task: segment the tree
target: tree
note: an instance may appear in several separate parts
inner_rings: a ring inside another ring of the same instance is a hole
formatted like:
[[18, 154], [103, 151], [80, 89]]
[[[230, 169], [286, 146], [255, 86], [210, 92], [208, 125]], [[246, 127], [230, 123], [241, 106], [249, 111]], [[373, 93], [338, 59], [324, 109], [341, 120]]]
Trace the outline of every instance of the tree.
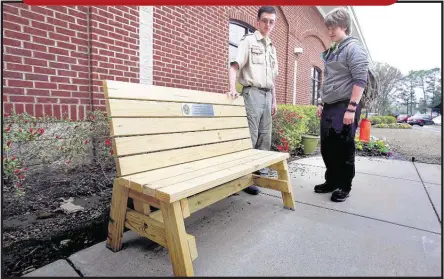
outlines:
[[428, 106], [426, 101], [422, 97], [419, 99], [418, 106], [418, 111], [423, 114], [427, 112], [427, 110]]
[[435, 68], [430, 70], [427, 76], [425, 90], [430, 97], [430, 101], [428, 103], [428, 107], [434, 107], [440, 104], [442, 100], [441, 79], [440, 77], [441, 71], [439, 68]]
[[422, 101], [420, 102], [424, 105], [425, 103], [425, 108], [427, 108], [428, 102], [428, 92], [426, 89], [428, 77], [430, 73], [430, 70], [418, 70], [416, 71], [412, 71], [409, 73], [410, 77], [413, 81], [416, 88], [420, 89], [423, 93]]
[[388, 114], [391, 106], [394, 102], [396, 98], [396, 94], [394, 94], [397, 86], [403, 77], [403, 76], [400, 70], [386, 63], [376, 63], [375, 70], [379, 77], [380, 89], [377, 96], [376, 101], [376, 105], [375, 110], [381, 115]]
[[396, 87], [396, 96], [398, 99], [399, 104], [406, 107], [406, 113], [411, 115], [416, 107], [417, 101], [416, 103], [415, 84], [416, 81], [415, 76], [412, 71], [408, 74], [408, 75], [403, 77], [400, 81]]

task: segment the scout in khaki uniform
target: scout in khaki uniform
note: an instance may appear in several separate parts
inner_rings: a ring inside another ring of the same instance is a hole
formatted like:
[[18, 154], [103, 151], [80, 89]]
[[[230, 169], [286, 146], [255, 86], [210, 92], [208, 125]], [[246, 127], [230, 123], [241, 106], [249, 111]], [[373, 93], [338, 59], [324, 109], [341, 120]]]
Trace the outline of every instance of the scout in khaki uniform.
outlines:
[[[229, 78], [230, 92], [228, 92], [229, 97], [237, 98], [238, 94], [236, 90], [236, 77], [243, 87], [242, 94], [244, 99], [253, 146], [254, 148], [264, 150], [270, 150], [271, 144], [272, 117], [276, 112], [275, 80], [278, 74], [278, 67], [276, 50], [271, 41], [269, 35], [274, 26], [276, 18], [276, 10], [272, 7], [261, 7], [258, 12], [257, 25], [258, 30], [251, 34], [245, 35], [240, 42], [236, 59], [231, 62], [231, 66], [229, 72]], [[244, 191], [250, 194], [256, 195], [260, 192], [256, 186], [252, 186], [245, 189]]]

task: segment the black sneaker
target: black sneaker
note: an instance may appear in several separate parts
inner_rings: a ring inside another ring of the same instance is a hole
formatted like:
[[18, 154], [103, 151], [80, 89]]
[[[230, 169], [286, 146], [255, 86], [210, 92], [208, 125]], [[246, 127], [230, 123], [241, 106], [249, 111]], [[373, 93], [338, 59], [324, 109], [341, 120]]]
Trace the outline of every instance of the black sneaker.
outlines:
[[336, 202], [342, 202], [346, 200], [349, 196], [350, 191], [348, 191], [341, 189], [336, 189], [338, 190], [334, 191], [331, 197], [331, 201]]
[[253, 174], [265, 177], [268, 177], [269, 175], [269, 170], [268, 168], [265, 168], [258, 170], [254, 172], [253, 173]]
[[246, 188], [243, 191], [251, 195], [258, 195], [260, 192], [259, 188], [256, 186], [250, 186]]
[[328, 193], [332, 192], [338, 188], [333, 186], [332, 186], [326, 183], [322, 183], [324, 184], [317, 185], [314, 187], [314, 191], [317, 193]]

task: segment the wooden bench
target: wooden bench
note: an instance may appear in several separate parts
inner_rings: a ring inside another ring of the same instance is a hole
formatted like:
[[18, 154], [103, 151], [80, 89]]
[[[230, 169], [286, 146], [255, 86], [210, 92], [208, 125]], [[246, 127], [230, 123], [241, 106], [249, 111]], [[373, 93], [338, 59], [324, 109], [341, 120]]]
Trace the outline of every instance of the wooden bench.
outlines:
[[[247, 121], [243, 98], [231, 99], [224, 94], [110, 81], [104, 81], [104, 89], [108, 116], [110, 117], [110, 132], [116, 161], [117, 175], [114, 181], [107, 241], [107, 247], [116, 252], [122, 248], [122, 235], [125, 226], [130, 229], [168, 249], [175, 276], [194, 276], [192, 261], [197, 257], [196, 241], [194, 237], [185, 232], [184, 219], [194, 212], [240, 191], [252, 184], [282, 192], [284, 207], [294, 210], [294, 200], [288, 174], [287, 159], [290, 154], [253, 149]], [[269, 167], [278, 171], [278, 179], [268, 178], [253, 175], [254, 172], [265, 167]], [[134, 210], [128, 207], [128, 197], [134, 201]], [[161, 209], [153, 212], [154, 208]]]

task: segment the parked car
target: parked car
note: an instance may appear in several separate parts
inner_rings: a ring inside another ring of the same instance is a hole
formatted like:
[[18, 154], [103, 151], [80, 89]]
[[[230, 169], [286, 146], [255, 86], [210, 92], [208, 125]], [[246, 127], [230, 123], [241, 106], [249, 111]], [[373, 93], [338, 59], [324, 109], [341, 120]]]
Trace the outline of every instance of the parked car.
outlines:
[[411, 116], [407, 114], [401, 114], [396, 117], [397, 118], [397, 122], [400, 123], [407, 123], [407, 119]]
[[434, 123], [431, 117], [427, 115], [419, 114], [415, 114], [407, 119], [407, 123], [413, 126], [413, 125], [417, 125], [421, 126], [426, 125], [434, 125]]
[[437, 125], [441, 126], [441, 115], [438, 116], [434, 118], [433, 119], [434, 124]]

